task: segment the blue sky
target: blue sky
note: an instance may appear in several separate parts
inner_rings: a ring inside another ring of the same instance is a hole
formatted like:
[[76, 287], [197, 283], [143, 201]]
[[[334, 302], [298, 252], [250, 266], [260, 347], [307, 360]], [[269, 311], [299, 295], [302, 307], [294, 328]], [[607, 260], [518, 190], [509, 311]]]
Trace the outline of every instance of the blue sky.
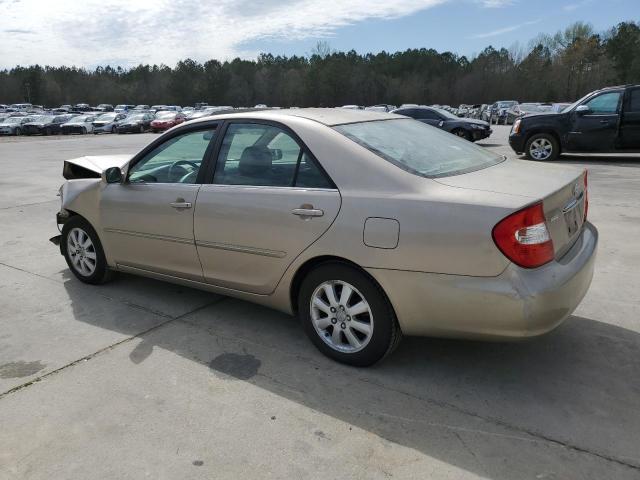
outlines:
[[88, 66], [107, 65], [126, 67], [142, 63], [174, 65], [180, 59], [191, 58], [201, 61], [209, 59], [255, 58], [259, 52], [292, 55], [308, 54], [319, 40], [327, 41], [333, 49], [366, 52], [393, 51], [423, 47], [473, 56], [489, 45], [509, 47], [518, 41], [523, 48], [541, 32], [553, 33], [578, 20], [592, 23], [597, 31], [604, 30], [624, 20], [640, 20], [640, 0], [217, 0], [213, 1], [197, 0], [0, 0], [0, 68], [31, 64]]
[[[439, 51], [450, 51], [462, 55], [473, 56], [489, 45], [508, 48], [517, 42], [524, 47], [540, 33], [554, 33], [577, 21], [592, 23], [596, 31], [606, 30], [622, 21], [631, 20], [640, 21], [640, 0], [515, 0], [511, 2], [500, 2], [491, 7], [480, 1], [469, 1], [447, 2], [407, 16], [395, 19], [372, 19], [341, 28], [324, 38], [334, 50], [344, 51], [354, 49], [361, 53], [385, 51], [391, 52], [413, 48], [433, 48]], [[244, 44], [247, 50], [258, 50], [279, 54], [306, 54], [312, 50], [319, 38], [310, 38], [300, 41], [291, 42], [285, 39], [261, 40]]]

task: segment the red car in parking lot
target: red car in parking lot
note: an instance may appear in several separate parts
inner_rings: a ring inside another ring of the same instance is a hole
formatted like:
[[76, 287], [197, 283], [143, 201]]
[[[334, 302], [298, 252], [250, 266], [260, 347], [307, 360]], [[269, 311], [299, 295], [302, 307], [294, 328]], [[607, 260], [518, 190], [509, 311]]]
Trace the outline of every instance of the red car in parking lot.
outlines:
[[184, 122], [186, 118], [184, 114], [177, 112], [166, 111], [164, 112], [158, 112], [155, 119], [151, 123], [151, 128], [154, 133], [156, 133], [167, 130], [175, 126]]

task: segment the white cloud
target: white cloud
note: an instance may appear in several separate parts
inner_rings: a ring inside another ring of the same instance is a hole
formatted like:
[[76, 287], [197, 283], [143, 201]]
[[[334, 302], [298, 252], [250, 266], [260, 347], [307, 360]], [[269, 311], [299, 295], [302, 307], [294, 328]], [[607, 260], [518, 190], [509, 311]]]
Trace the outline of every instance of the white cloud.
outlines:
[[480, 39], [492, 37], [515, 31], [521, 28], [539, 23], [541, 19], [530, 21], [491, 31], [474, 35], [467, 38], [476, 39]]
[[591, 0], [584, 0], [575, 3], [571, 3], [566, 5], [562, 7], [564, 11], [569, 12], [571, 12], [583, 7], [589, 3], [591, 3]]
[[481, 5], [487, 8], [500, 8], [513, 5], [516, 2], [513, 0], [476, 0], [477, 2], [483, 4]]
[[38, 63], [42, 65], [93, 65], [106, 63], [128, 65], [140, 63], [163, 63], [171, 65], [180, 59], [189, 57], [200, 60], [212, 58], [225, 59], [237, 56], [252, 56], [257, 52], [246, 52], [243, 45], [266, 38], [293, 40], [328, 37], [339, 28], [369, 19], [392, 19], [412, 14], [450, 0], [219, 0], [212, 2], [197, 0], [82, 0], [58, 0], [54, 2], [44, 2], [36, 0], [0, 0], [3, 13], [0, 17], [0, 67]]

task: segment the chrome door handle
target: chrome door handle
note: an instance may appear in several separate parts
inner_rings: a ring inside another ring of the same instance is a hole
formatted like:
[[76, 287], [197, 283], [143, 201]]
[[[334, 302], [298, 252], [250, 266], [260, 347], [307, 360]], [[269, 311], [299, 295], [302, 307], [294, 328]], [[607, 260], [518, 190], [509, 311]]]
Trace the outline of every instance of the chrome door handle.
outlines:
[[324, 211], [319, 209], [296, 208], [291, 211], [292, 214], [303, 217], [320, 217], [324, 215]]
[[179, 210], [182, 209], [187, 209], [192, 208], [192, 203], [190, 202], [174, 202], [170, 203], [170, 205], [171, 207]]

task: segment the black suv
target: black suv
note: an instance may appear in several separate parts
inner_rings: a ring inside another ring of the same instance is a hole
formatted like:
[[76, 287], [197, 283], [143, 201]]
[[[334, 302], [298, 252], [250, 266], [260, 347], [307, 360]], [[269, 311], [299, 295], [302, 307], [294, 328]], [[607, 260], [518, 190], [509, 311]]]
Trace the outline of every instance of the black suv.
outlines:
[[626, 86], [608, 87], [591, 93], [557, 113], [546, 113], [527, 115], [515, 121], [509, 138], [509, 142], [514, 151], [519, 154], [524, 152], [527, 158], [535, 160], [554, 160], [562, 153], [579, 153], [640, 152], [640, 85], [628, 85]]

